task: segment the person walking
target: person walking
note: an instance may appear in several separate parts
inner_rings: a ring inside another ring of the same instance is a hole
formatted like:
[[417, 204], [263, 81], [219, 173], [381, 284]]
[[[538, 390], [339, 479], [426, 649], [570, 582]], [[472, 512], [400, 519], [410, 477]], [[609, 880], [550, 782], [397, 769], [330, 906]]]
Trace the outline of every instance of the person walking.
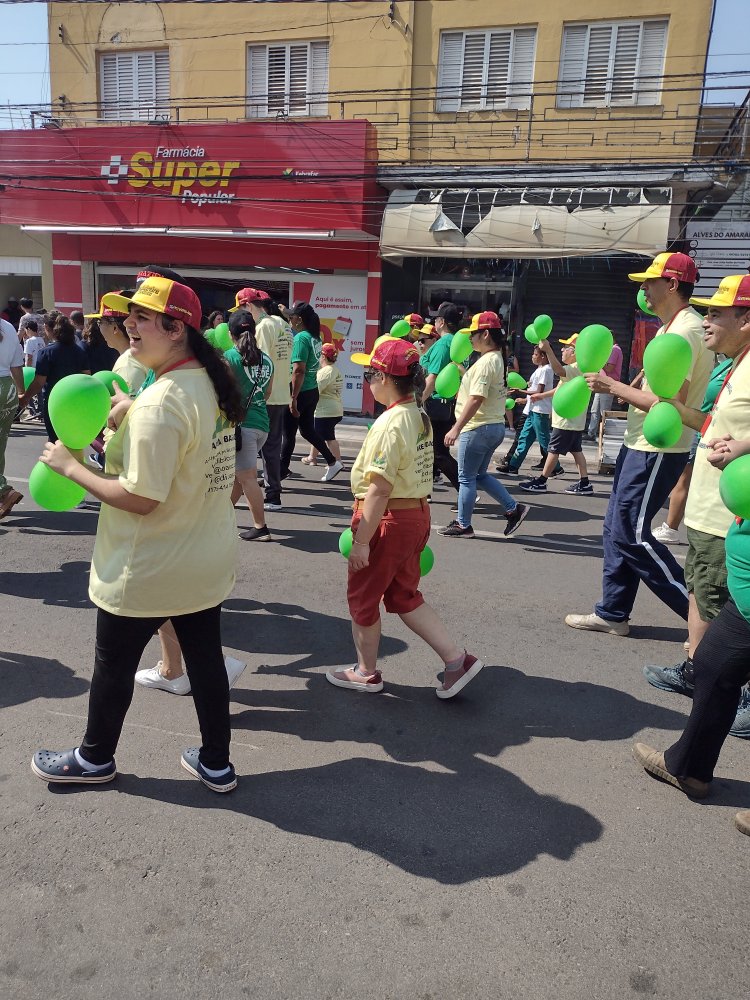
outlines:
[[71, 321], [61, 313], [51, 315], [45, 322], [53, 337], [53, 343], [39, 351], [37, 358], [36, 375], [19, 402], [25, 407], [37, 394], [41, 394], [41, 403], [42, 415], [50, 443], [57, 441], [57, 435], [49, 417], [48, 402], [50, 392], [61, 379], [71, 374], [90, 374], [90, 362], [84, 347], [77, 343], [75, 329]]
[[457, 462], [445, 444], [445, 436], [450, 430], [454, 422], [455, 410], [454, 400], [441, 397], [435, 390], [437, 376], [450, 362], [450, 350], [454, 335], [460, 327], [463, 314], [459, 307], [449, 302], [443, 302], [439, 307], [434, 322], [435, 333], [438, 339], [421, 357], [420, 362], [426, 374], [422, 404], [432, 424], [434, 440], [434, 479], [438, 482], [441, 472], [455, 489], [459, 489]]
[[[337, 460], [341, 461], [341, 450], [335, 436], [335, 429], [343, 417], [343, 403], [342, 398], [343, 376], [336, 364], [338, 352], [333, 344], [327, 343], [322, 345], [320, 365], [317, 375], [317, 383], [320, 398], [315, 412], [315, 429], [327, 444]], [[305, 464], [312, 466], [317, 465], [318, 451], [312, 446], [309, 455], [301, 460]]]
[[306, 301], [295, 304], [289, 315], [295, 333], [291, 358], [292, 366], [291, 400], [284, 418], [284, 437], [281, 455], [281, 480], [288, 476], [298, 428], [306, 440], [324, 457], [328, 467], [322, 478], [323, 483], [331, 481], [342, 471], [343, 466], [320, 435], [315, 431], [314, 417], [319, 399], [317, 376], [322, 348], [320, 336], [320, 320], [314, 309]]
[[463, 377], [457, 398], [455, 423], [444, 437], [446, 448], [458, 444], [458, 477], [459, 483], [458, 516], [439, 532], [446, 537], [475, 538], [471, 521], [478, 489], [487, 493], [501, 505], [507, 522], [504, 531], [506, 537], [515, 532], [528, 514], [528, 506], [515, 501], [502, 483], [487, 471], [494, 452], [503, 440], [505, 432], [504, 416], [506, 395], [504, 366], [502, 354], [503, 334], [499, 318], [495, 313], [485, 312], [479, 315], [475, 329], [470, 334], [472, 347], [478, 358]]
[[98, 610], [95, 660], [85, 735], [79, 747], [62, 751], [40, 750], [32, 757], [32, 772], [45, 781], [65, 784], [107, 782], [116, 777], [115, 752], [130, 703], [139, 659], [157, 628], [170, 618], [182, 646], [202, 737], [202, 747], [184, 750], [180, 764], [214, 792], [229, 792], [238, 784], [230, 758], [229, 686], [222, 653], [220, 627], [221, 605], [233, 588], [237, 539], [230, 494], [235, 448], [233, 425], [244, 416], [239, 389], [224, 360], [200, 334], [201, 304], [191, 288], [163, 278], [146, 278], [130, 300], [114, 294], [104, 296], [104, 304], [129, 313], [126, 323], [134, 355], [156, 378], [133, 402], [106, 450], [108, 475], [102, 476], [82, 466], [61, 442], [47, 445], [41, 460], [56, 472], [79, 484], [102, 502], [93, 554], [89, 593]]
[[501, 463], [496, 466], [497, 471], [507, 474], [517, 474], [533, 443], [537, 441], [541, 454], [541, 461], [531, 469], [543, 469], [546, 460], [551, 430], [551, 418], [552, 410], [551, 399], [548, 394], [553, 389], [554, 379], [552, 369], [543, 350], [536, 344], [532, 352], [532, 361], [536, 367], [528, 380], [526, 402], [517, 426], [513, 443]]
[[[683, 571], [668, 548], [653, 537], [650, 524], [675, 485], [686, 464], [693, 435], [692, 428], [686, 428], [674, 447], [660, 449], [648, 443], [642, 431], [646, 413], [658, 400], [643, 378], [640, 388], [615, 381], [601, 372], [584, 376], [593, 391], [611, 392], [629, 402], [625, 440], [617, 459], [612, 490], [603, 527], [604, 552], [601, 599], [590, 614], [568, 614], [564, 620], [570, 627], [622, 636], [629, 634], [629, 620], [641, 581], [683, 620], [688, 619], [688, 597]], [[656, 337], [669, 332], [683, 338], [691, 348], [691, 365], [678, 398], [692, 408], [700, 408], [713, 365], [713, 355], [703, 342], [702, 316], [688, 304], [699, 274], [692, 258], [682, 253], [659, 253], [646, 271], [628, 275], [643, 288], [648, 306], [663, 320]]]
[[351, 525], [353, 539], [348, 568], [347, 596], [357, 661], [351, 668], [326, 671], [326, 678], [332, 685], [366, 694], [380, 693], [384, 686], [377, 660], [381, 631], [380, 604], [383, 600], [387, 612], [398, 614], [404, 624], [433, 649], [443, 662], [443, 679], [435, 694], [441, 699], [451, 699], [477, 676], [485, 663], [457, 645], [433, 608], [426, 603], [420, 591], [420, 555], [430, 536], [430, 510], [427, 500], [432, 488], [432, 429], [428, 418], [420, 411], [415, 396], [425, 381], [416, 348], [408, 342], [391, 338], [378, 346], [371, 356], [353, 354], [352, 361], [367, 366], [364, 374], [375, 398], [386, 408], [370, 428], [351, 471], [351, 484], [355, 500]]
[[23, 498], [23, 494], [13, 488], [5, 477], [5, 454], [12, 424], [19, 407], [19, 398], [24, 394], [23, 371], [23, 349], [15, 329], [8, 320], [0, 319], [0, 519], [4, 518]]

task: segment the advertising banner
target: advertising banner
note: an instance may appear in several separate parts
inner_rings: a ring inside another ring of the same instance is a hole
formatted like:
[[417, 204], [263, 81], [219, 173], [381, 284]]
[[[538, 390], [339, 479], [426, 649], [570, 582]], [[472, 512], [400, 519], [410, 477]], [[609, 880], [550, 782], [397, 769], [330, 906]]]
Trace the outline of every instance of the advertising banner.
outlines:
[[344, 378], [343, 403], [345, 411], [359, 413], [362, 409], [363, 381], [363, 368], [351, 363], [350, 358], [353, 353], [365, 351], [367, 276], [350, 276], [322, 275], [303, 281], [292, 281], [292, 301], [308, 301], [318, 314], [321, 321], [321, 338], [323, 342], [333, 343], [340, 352], [336, 363]]
[[739, 222], [712, 220], [707, 222], [689, 222], [686, 228], [686, 237], [690, 245], [689, 253], [695, 260], [700, 272], [700, 279], [696, 286], [696, 295], [707, 296], [717, 289], [722, 278], [731, 274], [745, 274], [750, 268], [750, 222]]

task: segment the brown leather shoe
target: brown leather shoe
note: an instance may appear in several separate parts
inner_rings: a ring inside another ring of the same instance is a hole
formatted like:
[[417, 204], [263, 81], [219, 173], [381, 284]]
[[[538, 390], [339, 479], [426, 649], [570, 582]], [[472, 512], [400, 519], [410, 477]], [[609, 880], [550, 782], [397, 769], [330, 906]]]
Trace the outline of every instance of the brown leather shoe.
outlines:
[[10, 487], [0, 498], [0, 519], [4, 518], [9, 513], [13, 506], [20, 502], [23, 498], [22, 494]]
[[707, 797], [710, 790], [710, 784], [691, 777], [680, 778], [673, 775], [667, 770], [663, 753], [643, 743], [636, 743], [633, 749], [633, 753], [636, 760], [651, 775], [681, 790], [689, 797], [698, 799]]
[[734, 820], [735, 825], [738, 831], [750, 837], [750, 810], [744, 810], [737, 813]]

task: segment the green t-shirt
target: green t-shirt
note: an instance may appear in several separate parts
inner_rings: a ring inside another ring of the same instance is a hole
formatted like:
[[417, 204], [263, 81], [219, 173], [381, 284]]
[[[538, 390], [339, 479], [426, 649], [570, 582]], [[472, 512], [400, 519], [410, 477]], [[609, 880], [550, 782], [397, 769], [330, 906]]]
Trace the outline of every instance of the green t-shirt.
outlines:
[[265, 394], [274, 370], [271, 358], [262, 351], [260, 364], [247, 368], [237, 348], [232, 348], [224, 355], [234, 374], [242, 393], [243, 405], [247, 405], [247, 412], [241, 426], [268, 432], [270, 425], [266, 403]]
[[703, 402], [700, 408], [702, 413], [710, 413], [723, 384], [726, 375], [733, 365], [733, 359], [730, 358], [716, 366], [712, 372], [706, 390]]
[[[454, 334], [445, 334], [439, 338], [437, 342], [430, 347], [421, 358], [420, 362], [422, 366], [428, 374], [438, 375], [450, 362], [450, 350]], [[437, 398], [442, 398], [436, 393], [432, 394]]]
[[294, 337], [291, 359], [291, 364], [298, 362], [305, 364], [306, 368], [304, 379], [300, 391], [305, 391], [317, 388], [317, 373], [322, 350], [322, 341], [318, 338], [314, 338], [308, 331], [300, 331]]
[[750, 623], [750, 521], [744, 519], [738, 523], [735, 519], [731, 525], [725, 540], [726, 550], [727, 584], [731, 597], [744, 618]]

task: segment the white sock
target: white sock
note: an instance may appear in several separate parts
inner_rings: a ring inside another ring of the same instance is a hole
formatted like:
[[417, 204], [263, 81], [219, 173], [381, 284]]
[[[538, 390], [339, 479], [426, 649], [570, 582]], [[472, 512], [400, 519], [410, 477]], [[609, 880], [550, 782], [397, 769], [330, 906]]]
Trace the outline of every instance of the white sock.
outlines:
[[78, 764], [84, 769], [94, 771], [103, 769], [108, 767], [110, 764], [97, 765], [90, 762], [83, 758], [79, 752], [79, 748], [75, 748], [75, 757]]
[[209, 777], [216, 778], [226, 775], [230, 770], [229, 766], [219, 770], [213, 770], [206, 767], [202, 765], [203, 770]]

